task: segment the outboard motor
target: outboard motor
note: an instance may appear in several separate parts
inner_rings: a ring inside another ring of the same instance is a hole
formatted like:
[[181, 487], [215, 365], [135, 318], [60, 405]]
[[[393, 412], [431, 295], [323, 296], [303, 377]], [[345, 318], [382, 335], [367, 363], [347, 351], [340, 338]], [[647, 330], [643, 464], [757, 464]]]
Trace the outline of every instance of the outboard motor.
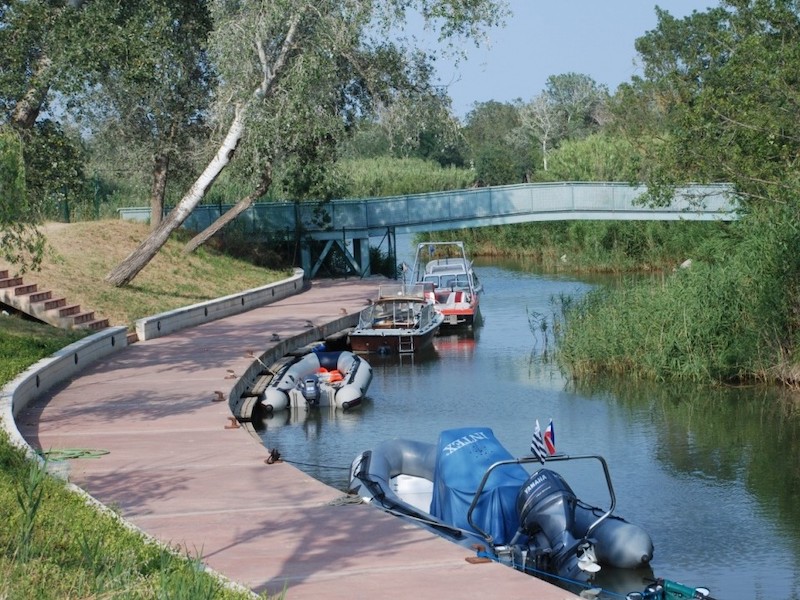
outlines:
[[320, 391], [318, 378], [316, 375], [306, 376], [303, 381], [301, 391], [309, 406], [316, 406], [319, 404], [320, 396]]
[[[592, 550], [585, 540], [576, 540], [572, 533], [575, 519], [576, 496], [564, 479], [556, 472], [546, 469], [540, 469], [528, 478], [517, 495], [516, 506], [520, 524], [520, 530], [539, 546], [534, 550], [540, 555], [548, 555], [547, 569], [560, 576], [580, 581], [587, 581], [600, 567], [590, 558]], [[550, 547], [540, 547], [546, 542]]]

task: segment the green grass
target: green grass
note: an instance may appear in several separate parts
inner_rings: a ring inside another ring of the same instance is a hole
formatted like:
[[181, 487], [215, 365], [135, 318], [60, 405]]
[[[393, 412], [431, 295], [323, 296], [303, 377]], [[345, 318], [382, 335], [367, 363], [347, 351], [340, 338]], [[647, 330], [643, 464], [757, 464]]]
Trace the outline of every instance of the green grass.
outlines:
[[0, 315], [0, 382], [8, 382], [31, 365], [40, 359], [48, 356], [84, 336], [87, 332], [76, 330], [62, 330], [43, 326], [35, 322], [27, 321], [17, 317]]

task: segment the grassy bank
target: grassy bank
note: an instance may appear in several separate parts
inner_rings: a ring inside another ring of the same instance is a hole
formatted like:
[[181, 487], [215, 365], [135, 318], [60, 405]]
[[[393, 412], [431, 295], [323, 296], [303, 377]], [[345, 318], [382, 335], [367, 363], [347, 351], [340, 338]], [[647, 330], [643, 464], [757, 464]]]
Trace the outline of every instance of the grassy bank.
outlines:
[[682, 380], [700, 383], [722, 383], [767, 382], [797, 386], [800, 321], [798, 307], [798, 276], [800, 264], [796, 249], [800, 239], [795, 232], [772, 227], [769, 218], [754, 222], [731, 225], [730, 237], [702, 254], [689, 267], [665, 274], [662, 278], [593, 291], [566, 311], [567, 326], [563, 328], [559, 346], [560, 356], [576, 376], [607, 373], [658, 380]]
[[260, 286], [285, 278], [290, 272], [260, 268], [243, 260], [237, 260], [218, 252], [203, 248], [188, 256], [183, 254], [183, 242], [171, 238], [162, 250], [129, 285], [123, 288], [115, 288], [102, 280], [106, 274], [134, 250], [149, 230], [147, 225], [116, 220], [102, 220], [69, 224], [53, 223], [45, 225], [47, 245], [41, 271], [24, 275], [26, 281], [35, 282], [59, 295], [110, 320], [111, 325], [132, 325], [136, 319]]
[[[9, 442], [6, 435], [0, 430], [0, 540], [0, 598], [61, 599], [65, 598], [130, 599], [240, 599], [253, 597], [249, 592], [225, 586], [219, 579], [203, 571], [199, 562], [183, 552], [164, 549], [124, 526], [115, 516], [86, 504], [82, 497], [70, 491], [61, 480], [52, 478]], [[128, 288], [118, 290], [102, 282], [105, 273], [135, 247], [147, 230], [144, 225], [112, 221], [47, 226], [48, 249], [41, 272], [25, 274], [25, 278], [109, 318], [114, 325], [129, 325], [141, 317], [262, 285], [286, 277], [286, 272], [267, 270], [206, 250], [187, 258], [182, 255], [180, 242], [171, 242]], [[0, 316], [0, 387], [31, 365], [81, 337], [85, 332], [63, 330], [11, 316]]]

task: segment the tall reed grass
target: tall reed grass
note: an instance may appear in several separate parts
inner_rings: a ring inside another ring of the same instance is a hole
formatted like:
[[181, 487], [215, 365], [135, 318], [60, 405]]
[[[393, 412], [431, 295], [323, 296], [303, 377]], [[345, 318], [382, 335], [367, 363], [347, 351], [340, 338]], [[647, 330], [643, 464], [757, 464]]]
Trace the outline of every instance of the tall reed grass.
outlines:
[[617, 373], [659, 380], [715, 381], [772, 380], [780, 378], [776, 368], [796, 346], [797, 316], [796, 306], [797, 274], [800, 270], [800, 259], [787, 250], [800, 242], [787, 240], [784, 233], [751, 226], [737, 231], [739, 236], [719, 245], [706, 261], [696, 261], [687, 269], [680, 269], [656, 284], [639, 282], [595, 290], [565, 310], [566, 327], [560, 331], [559, 356], [575, 375]]

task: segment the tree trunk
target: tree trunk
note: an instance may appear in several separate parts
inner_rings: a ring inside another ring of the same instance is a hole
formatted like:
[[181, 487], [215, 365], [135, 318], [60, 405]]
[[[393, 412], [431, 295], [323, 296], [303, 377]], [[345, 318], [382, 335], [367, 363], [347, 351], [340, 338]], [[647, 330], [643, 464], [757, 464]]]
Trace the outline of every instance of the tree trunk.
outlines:
[[151, 221], [151, 230], [155, 230], [161, 223], [164, 204], [164, 200], [169, 164], [169, 156], [161, 154], [155, 157], [153, 172], [153, 183], [151, 191], [150, 207]]
[[182, 224], [205, 195], [221, 172], [230, 161], [244, 132], [244, 110], [237, 105], [234, 119], [225, 138], [215, 156], [182, 199], [158, 227], [151, 232], [130, 255], [105, 276], [105, 280], [117, 287], [126, 286], [148, 264], [166, 242], [170, 234]]
[[[234, 119], [220, 148], [215, 156], [186, 194], [166, 218], [149, 235], [138, 247], [105, 277], [106, 281], [118, 287], [128, 284], [147, 265], [164, 245], [172, 232], [182, 224], [202, 199], [215, 180], [230, 161], [245, 129], [245, 114], [247, 108], [237, 104]], [[301, 14], [297, 13], [293, 16], [289, 24], [287, 35], [282, 44], [279, 53], [272, 66], [267, 63], [267, 55], [262, 44], [258, 44], [259, 59], [262, 66], [263, 77], [253, 96], [253, 100], [257, 101], [269, 96], [278, 76], [286, 67], [289, 55], [294, 46]]]
[[247, 209], [260, 197], [264, 195], [269, 188], [272, 182], [272, 174], [271, 165], [268, 163], [262, 173], [261, 179], [256, 189], [250, 194], [243, 198], [232, 208], [223, 214], [204, 230], [191, 239], [184, 247], [183, 251], [186, 255], [195, 251], [199, 246], [203, 244], [226, 225], [232, 221]]
[[39, 115], [46, 96], [49, 90], [49, 72], [52, 62], [50, 58], [45, 55], [40, 58], [36, 65], [36, 70], [32, 79], [31, 87], [17, 103], [14, 109], [11, 119], [12, 123], [17, 127], [21, 129], [31, 129]]

